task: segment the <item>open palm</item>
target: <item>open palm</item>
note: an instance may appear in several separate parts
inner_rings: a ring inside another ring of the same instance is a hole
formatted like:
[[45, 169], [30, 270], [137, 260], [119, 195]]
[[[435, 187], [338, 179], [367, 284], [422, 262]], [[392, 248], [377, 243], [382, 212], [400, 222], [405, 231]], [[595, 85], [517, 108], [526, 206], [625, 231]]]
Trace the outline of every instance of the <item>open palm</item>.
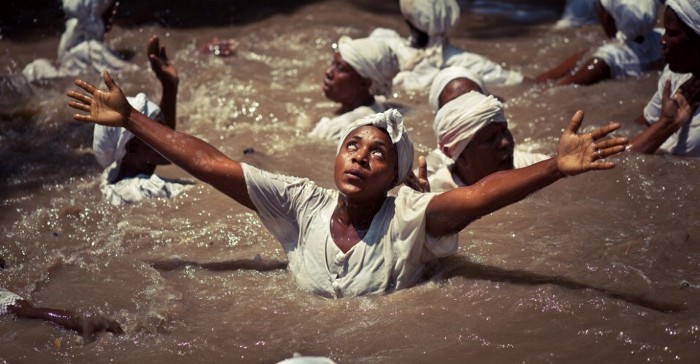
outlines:
[[123, 92], [114, 82], [109, 74], [105, 71], [103, 74], [105, 84], [108, 88], [108, 92], [99, 90], [93, 85], [83, 80], [76, 80], [75, 84], [87, 92], [87, 94], [81, 93], [71, 90], [67, 94], [72, 100], [67, 104], [72, 108], [90, 113], [88, 114], [74, 114], [74, 119], [78, 121], [95, 123], [107, 126], [116, 126], [125, 127], [132, 108], [129, 104]]

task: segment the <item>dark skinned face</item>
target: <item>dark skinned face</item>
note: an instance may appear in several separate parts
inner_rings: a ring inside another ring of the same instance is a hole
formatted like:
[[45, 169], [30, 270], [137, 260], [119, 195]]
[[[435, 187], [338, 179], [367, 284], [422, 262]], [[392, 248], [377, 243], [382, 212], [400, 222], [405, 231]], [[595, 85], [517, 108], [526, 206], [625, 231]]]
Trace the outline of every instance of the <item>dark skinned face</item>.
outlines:
[[392, 143], [387, 133], [382, 129], [372, 126], [363, 126], [353, 131], [345, 138], [336, 158], [334, 169], [334, 179], [338, 190], [352, 202], [366, 202], [375, 203], [386, 198], [387, 192], [392, 188], [397, 177], [398, 164], [396, 148]]
[[363, 98], [369, 95], [369, 89], [371, 85], [371, 80], [364, 78], [360, 75], [348, 64], [344, 61], [339, 53], [335, 53], [333, 61], [331, 65], [326, 71], [324, 81], [322, 87], [324, 93], [327, 98], [333, 101], [346, 105], [352, 105], [358, 100]]
[[700, 36], [696, 34], [686, 25], [681, 21], [672, 9], [666, 8], [664, 15], [664, 22], [665, 32], [661, 40], [663, 55], [671, 70], [678, 73], [689, 73], [700, 74]]
[[463, 152], [459, 156], [455, 163], [455, 167], [457, 174], [465, 184], [470, 185], [493, 173], [503, 170], [514, 169], [513, 162], [514, 140], [507, 126], [507, 123], [499, 122], [492, 122], [479, 129]]

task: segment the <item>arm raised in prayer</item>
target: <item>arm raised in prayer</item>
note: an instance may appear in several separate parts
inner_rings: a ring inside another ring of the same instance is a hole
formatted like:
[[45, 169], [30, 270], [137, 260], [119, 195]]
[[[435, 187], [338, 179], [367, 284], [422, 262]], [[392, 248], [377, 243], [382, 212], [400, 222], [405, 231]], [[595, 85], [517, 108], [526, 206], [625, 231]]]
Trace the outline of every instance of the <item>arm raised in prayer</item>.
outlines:
[[640, 153], [651, 154], [657, 151], [660, 146], [684, 124], [692, 117], [693, 109], [686, 99], [685, 94], [681, 88], [671, 97], [671, 81], [666, 81], [662, 94], [662, 101], [661, 114], [658, 120], [633, 139], [630, 146], [630, 150]]
[[503, 171], [490, 175], [473, 185], [457, 188], [434, 197], [428, 205], [426, 227], [427, 232], [433, 236], [441, 236], [459, 232], [470, 223], [480, 217], [523, 199], [530, 194], [567, 176], [571, 176], [593, 170], [602, 170], [614, 168], [614, 163], [603, 159], [624, 151], [627, 140], [622, 138], [601, 139], [621, 126], [615, 122], [585, 134], [576, 134], [583, 120], [583, 111], [577, 111], [560, 139], [555, 157], [525, 168]]
[[170, 61], [167, 56], [165, 47], [160, 47], [158, 36], [152, 36], [148, 43], [147, 54], [151, 68], [161, 83], [162, 87], [162, 96], [160, 106], [166, 124], [174, 130], [176, 127], [176, 107], [179, 78], [176, 68]]
[[242, 167], [239, 162], [231, 159], [203, 140], [174, 130], [151, 119], [132, 108], [127, 101], [125, 95], [112, 79], [108, 73], [104, 71], [103, 76], [108, 91], [101, 91], [91, 84], [82, 80], [76, 80], [76, 85], [83, 89], [86, 93], [82, 93], [71, 90], [67, 94], [72, 100], [67, 104], [72, 108], [90, 113], [88, 114], [74, 114], [74, 120], [110, 126], [123, 127], [127, 129], [167, 159], [182, 168], [195, 177], [211, 185], [245, 206], [255, 210], [248, 194]]

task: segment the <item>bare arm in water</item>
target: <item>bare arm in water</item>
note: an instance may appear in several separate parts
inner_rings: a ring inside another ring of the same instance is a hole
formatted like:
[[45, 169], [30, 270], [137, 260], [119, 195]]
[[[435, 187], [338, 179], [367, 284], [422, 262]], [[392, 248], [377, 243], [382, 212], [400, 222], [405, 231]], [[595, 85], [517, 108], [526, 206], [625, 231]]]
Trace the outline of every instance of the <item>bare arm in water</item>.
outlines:
[[557, 85], [563, 85], [574, 84], [587, 85], [596, 83], [603, 80], [609, 79], [612, 77], [609, 65], [603, 60], [599, 58], [591, 58], [587, 60], [576, 70], [576, 66], [579, 61], [586, 53], [586, 51], [582, 51], [568, 58], [556, 67], [540, 75], [535, 78], [536, 82], [540, 83], [555, 80]]
[[54, 323], [69, 330], [73, 330], [87, 337], [91, 336], [97, 332], [106, 331], [118, 334], [124, 333], [121, 327], [115, 320], [110, 319], [98, 314], [81, 314], [71, 311], [52, 308], [36, 307], [26, 300], [18, 300], [12, 305], [8, 306], [8, 311], [18, 317], [32, 319], [40, 319]]
[[171, 162], [179, 166], [195, 177], [209, 184], [248, 208], [256, 210], [248, 194], [242, 168], [239, 162], [231, 159], [203, 140], [174, 130], [151, 119], [135, 110], [129, 105], [123, 92], [114, 82], [108, 73], [104, 72], [103, 77], [109, 91], [100, 91], [93, 85], [79, 79], [75, 83], [89, 94], [84, 94], [71, 90], [66, 94], [75, 100], [69, 101], [69, 106], [78, 110], [86, 111], [90, 115], [80, 114], [73, 115], [75, 120], [109, 126], [124, 127], [150, 146]]
[[619, 128], [619, 124], [613, 123], [585, 134], [576, 134], [583, 120], [583, 111], [577, 111], [560, 138], [556, 156], [528, 167], [498, 172], [488, 176], [475, 184], [448, 191], [433, 198], [429, 204], [427, 212], [426, 230], [433, 236], [440, 236], [459, 232], [470, 223], [484, 215], [521, 200], [530, 194], [567, 176], [571, 176], [593, 170], [604, 170], [614, 168], [614, 163], [602, 159], [624, 151], [627, 140], [623, 138], [600, 139]]

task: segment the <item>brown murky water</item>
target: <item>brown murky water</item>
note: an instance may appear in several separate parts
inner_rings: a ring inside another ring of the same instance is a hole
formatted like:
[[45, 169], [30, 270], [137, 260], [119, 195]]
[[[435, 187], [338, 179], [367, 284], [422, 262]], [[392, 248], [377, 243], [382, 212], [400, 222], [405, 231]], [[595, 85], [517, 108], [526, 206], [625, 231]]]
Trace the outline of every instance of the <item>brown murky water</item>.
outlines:
[[[3, 94], [0, 130], [0, 252], [10, 267], [0, 273], [0, 284], [42, 306], [98, 311], [117, 318], [127, 333], [121, 337], [105, 334], [86, 345], [80, 336], [37, 321], [0, 317], [0, 363], [104, 362], [129, 363], [242, 362], [273, 363], [297, 353], [330, 357], [340, 363], [499, 362], [551, 363], [628, 362], [698, 362], [700, 358], [700, 197], [695, 185], [700, 179], [700, 162], [676, 157], [625, 155], [615, 170], [567, 179], [476, 222], [461, 233], [459, 256], [445, 261], [444, 270], [426, 284], [385, 296], [328, 300], [299, 290], [284, 269], [264, 272], [233, 269], [237, 261], [256, 257], [285, 260], [283, 251], [254, 215], [202, 182], [172, 202], [150, 201], [118, 209], [102, 202], [98, 187], [100, 170], [91, 153], [92, 126], [72, 122], [64, 93], [73, 80], [58, 80], [49, 84]], [[178, 128], [208, 141], [234, 158], [282, 173], [308, 177], [330, 188], [335, 147], [305, 137], [315, 121], [335, 108], [319, 90], [324, 71], [331, 59], [330, 44], [340, 36], [365, 37], [374, 27], [390, 27], [408, 34], [395, 2], [326, 0], [277, 5], [268, 1], [246, 6], [221, 1], [202, 6], [160, 8], [158, 12], [176, 26], [150, 25], [116, 27], [106, 37], [113, 48], [131, 50], [142, 71], [117, 75], [120, 85], [129, 95], [144, 91], [158, 99], [160, 90], [145, 61], [145, 43], [152, 33], [160, 36], [181, 74]], [[491, 90], [507, 100], [507, 115], [516, 140], [540, 152], [551, 152], [560, 133], [576, 109], [584, 109], [588, 127], [619, 119], [625, 125], [620, 134], [632, 135], [640, 130], [632, 122], [656, 88], [657, 71], [637, 79], [606, 82], [590, 87], [545, 88], [526, 85]], [[513, 9], [509, 17], [465, 10], [452, 42], [534, 76], [573, 52], [600, 42], [604, 34], [597, 26], [559, 32], [548, 30], [561, 5], [555, 0], [529, 1], [525, 13], [515, 11], [518, 1], [499, 1], [492, 9]], [[6, 80], [36, 57], [54, 59], [60, 28], [46, 36], [0, 38], [0, 67]], [[402, 108], [419, 152], [434, 148], [427, 94], [397, 92], [394, 102]], [[199, 54], [198, 48], [214, 36], [239, 40], [237, 55], [225, 59]], [[222, 262], [216, 270], [192, 266], [171, 270], [155, 270], [147, 261], [177, 259], [201, 263]], [[157, 170], [163, 176], [192, 179], [176, 166]], [[258, 153], [243, 156], [249, 146]], [[84, 77], [97, 83], [97, 74]]]

